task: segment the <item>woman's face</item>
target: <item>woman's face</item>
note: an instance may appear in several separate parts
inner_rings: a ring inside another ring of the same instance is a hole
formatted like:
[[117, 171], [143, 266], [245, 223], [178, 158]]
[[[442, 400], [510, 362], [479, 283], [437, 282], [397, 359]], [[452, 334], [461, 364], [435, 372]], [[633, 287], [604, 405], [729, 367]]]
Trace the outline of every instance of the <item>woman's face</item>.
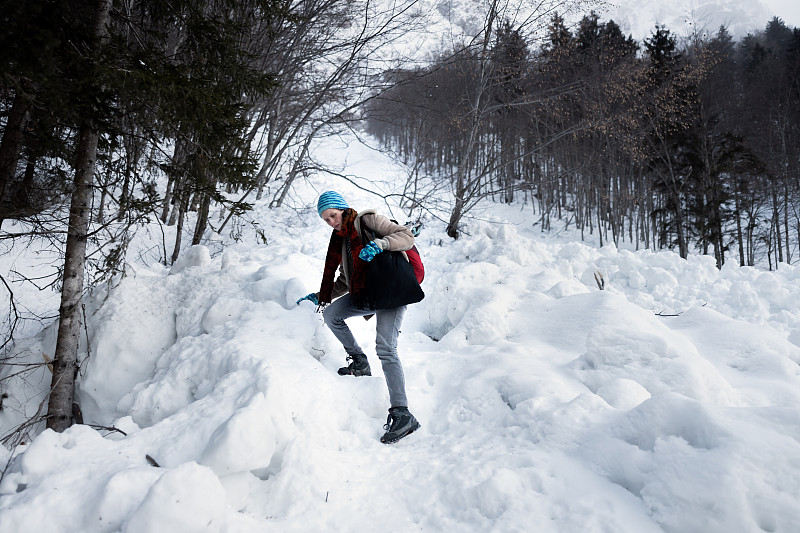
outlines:
[[343, 210], [334, 208], [330, 208], [323, 211], [321, 215], [322, 219], [331, 227], [338, 231], [341, 230], [342, 220], [342, 216]]

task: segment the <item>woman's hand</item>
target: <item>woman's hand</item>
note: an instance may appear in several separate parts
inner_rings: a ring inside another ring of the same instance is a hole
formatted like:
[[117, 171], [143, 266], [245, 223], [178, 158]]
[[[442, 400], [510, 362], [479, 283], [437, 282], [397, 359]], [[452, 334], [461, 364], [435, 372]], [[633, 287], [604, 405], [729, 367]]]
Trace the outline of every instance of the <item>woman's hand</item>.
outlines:
[[359, 258], [367, 262], [373, 261], [373, 258], [383, 251], [374, 241], [370, 241], [359, 253]]
[[307, 300], [311, 301], [314, 305], [319, 305], [319, 302], [317, 293], [311, 293], [297, 300], [296, 304], [299, 305], [303, 300]]

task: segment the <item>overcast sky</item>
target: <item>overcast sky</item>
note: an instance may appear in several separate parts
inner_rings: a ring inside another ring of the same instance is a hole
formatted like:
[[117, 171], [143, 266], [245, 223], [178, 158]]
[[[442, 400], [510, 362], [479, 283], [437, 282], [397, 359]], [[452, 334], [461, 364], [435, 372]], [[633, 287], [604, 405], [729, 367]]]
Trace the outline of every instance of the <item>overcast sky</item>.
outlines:
[[794, 27], [800, 27], [800, 2], [797, 0], [764, 0], [763, 3], [776, 14], [782, 18], [783, 18], [786, 23]]

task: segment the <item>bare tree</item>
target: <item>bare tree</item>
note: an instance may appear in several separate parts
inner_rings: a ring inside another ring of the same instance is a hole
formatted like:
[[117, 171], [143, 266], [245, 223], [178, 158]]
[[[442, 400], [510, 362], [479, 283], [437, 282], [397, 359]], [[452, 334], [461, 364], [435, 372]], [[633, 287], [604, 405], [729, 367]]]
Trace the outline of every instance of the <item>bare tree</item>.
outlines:
[[[86, 245], [91, 213], [90, 206], [99, 134], [99, 130], [94, 117], [86, 117], [79, 131], [74, 183], [66, 245], [58, 334], [53, 365], [53, 372], [47, 418], [47, 427], [59, 432], [64, 431], [72, 424], [75, 375], [77, 371], [77, 357], [81, 320], [81, 301], [84, 285], [84, 271], [86, 256]], [[111, 0], [96, 0], [90, 47], [86, 50], [90, 56], [99, 54], [109, 35], [108, 28]]]
[[519, 174], [524, 167], [523, 163], [556, 138], [570, 134], [574, 126], [543, 139], [522, 145], [516, 138], [519, 134], [510, 114], [529, 117], [534, 114], [533, 109], [565, 89], [561, 87], [528, 92], [515, 90], [515, 66], [509, 61], [508, 52], [514, 49], [513, 40], [517, 35], [520, 42], [544, 28], [547, 22], [557, 11], [570, 12], [578, 8], [582, 2], [559, 0], [531, 3], [514, 3], [493, 0], [475, 5], [479, 15], [477, 25], [464, 24], [452, 38], [449, 51], [443, 53], [429, 73], [432, 78], [428, 83], [436, 88], [431, 93], [451, 94], [449, 102], [437, 108], [438, 103], [425, 94], [427, 104], [409, 103], [420, 107], [419, 114], [433, 112], [442, 125], [431, 133], [432, 137], [440, 136], [442, 151], [438, 151], [436, 139], [432, 141], [433, 155], [451, 170], [445, 174], [453, 193], [447, 232], [449, 236], [457, 239], [462, 218], [482, 199], [499, 193], [510, 200], [516, 188], [530, 186], [519, 180]]

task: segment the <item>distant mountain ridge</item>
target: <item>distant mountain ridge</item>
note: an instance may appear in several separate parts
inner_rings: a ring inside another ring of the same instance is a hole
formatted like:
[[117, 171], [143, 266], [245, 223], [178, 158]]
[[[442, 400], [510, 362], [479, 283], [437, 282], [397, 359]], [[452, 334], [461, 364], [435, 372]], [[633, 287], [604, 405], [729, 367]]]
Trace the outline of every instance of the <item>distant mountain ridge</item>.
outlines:
[[[715, 35], [721, 25], [725, 25], [730, 33], [737, 38], [762, 29], [775, 16], [782, 18], [791, 26], [794, 13], [783, 14], [778, 12], [766, 2], [759, 0], [669, 0], [615, 0], [616, 7], [611, 7], [600, 14], [602, 20], [613, 19], [622, 29], [624, 33], [630, 34], [639, 41], [651, 35], [657, 22], [679, 37], [689, 37], [697, 33], [701, 35]], [[792, 8], [795, 13], [798, 8]]]
[[[664, 26], [679, 38], [690, 37], [696, 34], [714, 36], [723, 24], [736, 39], [765, 28], [770, 19], [777, 16], [784, 20], [788, 26], [800, 27], [800, 3], [795, 0], [609, 0], [604, 3], [587, 2], [584, 7], [567, 12], [563, 9], [567, 4], [558, 9], [560, 3], [546, 1], [537, 4], [538, 9], [553, 8], [573, 25], [593, 10], [600, 16], [601, 21], [614, 20], [626, 35], [631, 35], [639, 42], [653, 34], [656, 24]], [[432, 12], [440, 18], [434, 26], [441, 30], [451, 24], [450, 30], [468, 35], [479, 34], [484, 22], [486, 3], [479, 0], [424, 0], [430, 3]], [[524, 20], [529, 20], [531, 3], [521, 2], [508, 2], [505, 6], [503, 16], [515, 26]], [[542, 19], [532, 25], [541, 26]], [[550, 16], [545, 14], [544, 19], [549, 20]]]

